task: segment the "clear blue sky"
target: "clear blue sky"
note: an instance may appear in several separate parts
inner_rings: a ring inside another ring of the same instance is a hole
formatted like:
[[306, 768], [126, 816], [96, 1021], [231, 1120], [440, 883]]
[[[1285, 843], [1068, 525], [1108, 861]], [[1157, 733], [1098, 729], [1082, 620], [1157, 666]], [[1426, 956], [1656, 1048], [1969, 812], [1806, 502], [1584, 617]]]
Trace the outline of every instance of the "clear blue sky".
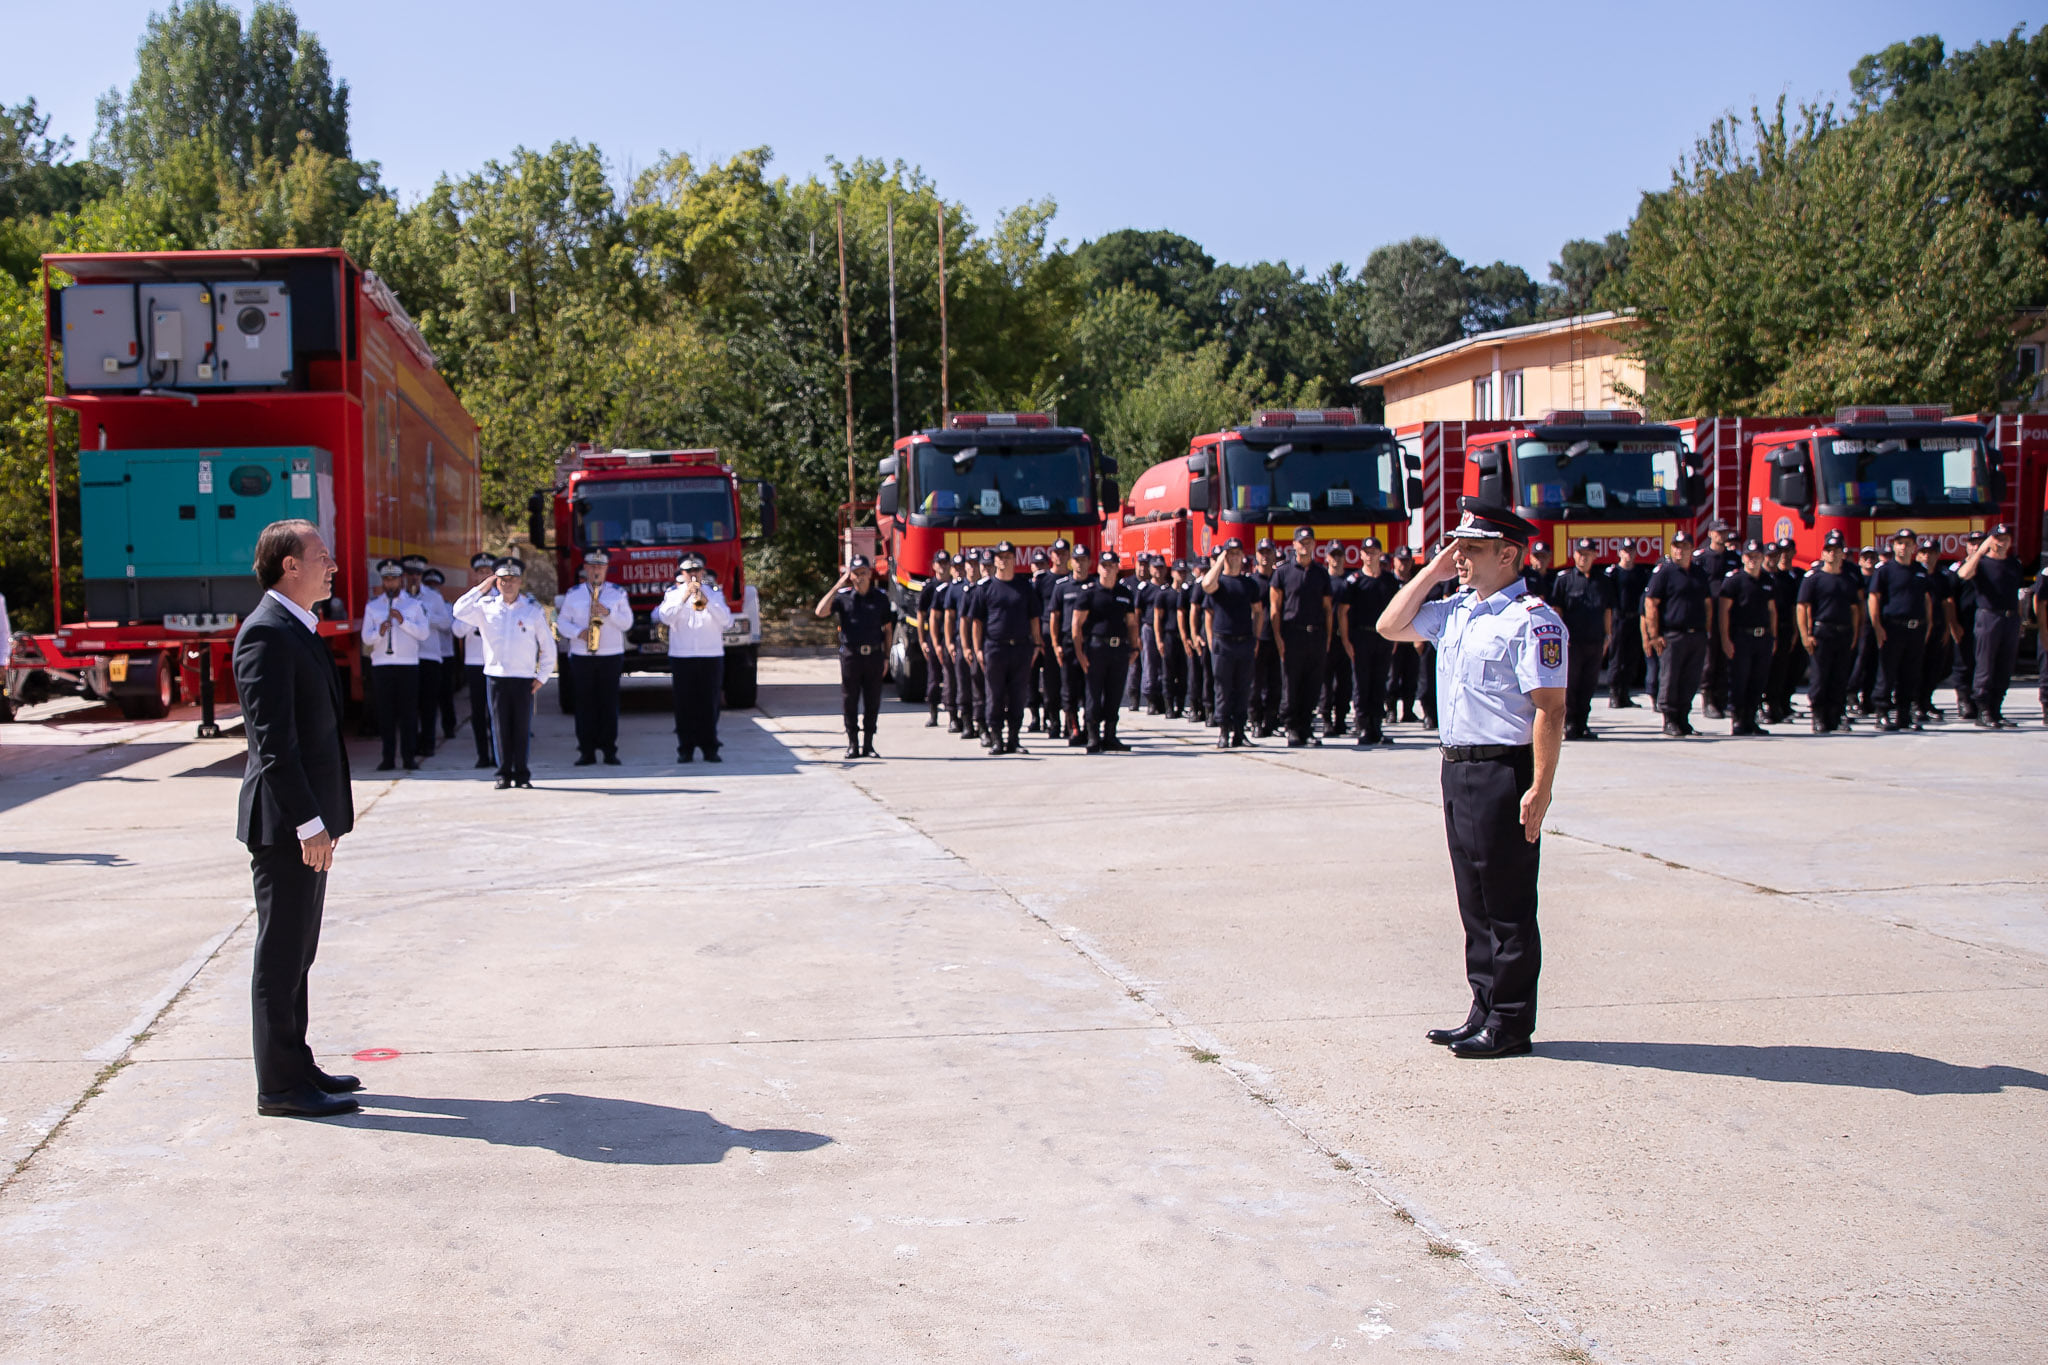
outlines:
[[[1952, 49], [2003, 34], [2031, 15], [2019, 4], [1722, 0], [1712, 4], [1352, 4], [1307, 0], [1250, 5], [1054, 0], [999, 6], [903, 2], [675, 4], [307, 0], [296, 7], [352, 88], [354, 145], [407, 197], [518, 146], [586, 139], [620, 164], [645, 165], [665, 149], [711, 158], [767, 143], [782, 173], [811, 174], [829, 157], [875, 156], [920, 166], [985, 224], [1005, 207], [1051, 195], [1059, 204], [1056, 232], [1074, 242], [1120, 227], [1167, 227], [1197, 239], [1220, 260], [1360, 265], [1375, 244], [1432, 233], [1469, 262], [1507, 258], [1541, 278], [1560, 241], [1624, 226], [1642, 189], [1663, 185], [1675, 160], [1718, 113], [1778, 98], [1842, 100], [1857, 57], [1918, 33], [1939, 32]], [[0, 0], [0, 102], [35, 96], [82, 148], [91, 137], [95, 96], [128, 80], [149, 0], [93, 0], [89, 23], [60, 6]]]

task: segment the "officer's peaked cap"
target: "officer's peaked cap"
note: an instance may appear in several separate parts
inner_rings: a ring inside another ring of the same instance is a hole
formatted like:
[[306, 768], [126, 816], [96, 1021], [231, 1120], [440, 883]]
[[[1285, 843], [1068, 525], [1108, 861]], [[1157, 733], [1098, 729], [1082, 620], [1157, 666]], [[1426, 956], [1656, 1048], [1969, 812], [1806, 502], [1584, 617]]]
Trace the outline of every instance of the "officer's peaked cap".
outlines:
[[1460, 507], [1463, 514], [1459, 525], [1448, 533], [1450, 538], [1499, 540], [1526, 548], [1537, 533], [1536, 527], [1507, 508], [1482, 501], [1475, 497], [1461, 497]]
[[382, 578], [400, 577], [403, 571], [398, 561], [386, 559], [377, 562], [377, 573]]
[[429, 566], [429, 561], [423, 556], [415, 554], [410, 554], [402, 557], [400, 563], [402, 569], [407, 572], [423, 573]]
[[702, 570], [705, 566], [705, 562], [701, 556], [693, 553], [684, 556], [679, 560], [677, 568], [679, 574], [684, 572]]
[[494, 568], [496, 563], [496, 557], [486, 552], [479, 552], [471, 557], [470, 566], [473, 570], [490, 570]]
[[608, 565], [610, 560], [609, 554], [604, 549], [592, 549], [585, 552], [583, 559], [584, 565]]
[[494, 566], [494, 573], [501, 577], [523, 577], [524, 571], [523, 563], [515, 557], [507, 556], [497, 561]]
[[423, 575], [423, 582], [430, 586], [441, 586], [445, 581], [445, 577], [439, 569], [428, 568]]

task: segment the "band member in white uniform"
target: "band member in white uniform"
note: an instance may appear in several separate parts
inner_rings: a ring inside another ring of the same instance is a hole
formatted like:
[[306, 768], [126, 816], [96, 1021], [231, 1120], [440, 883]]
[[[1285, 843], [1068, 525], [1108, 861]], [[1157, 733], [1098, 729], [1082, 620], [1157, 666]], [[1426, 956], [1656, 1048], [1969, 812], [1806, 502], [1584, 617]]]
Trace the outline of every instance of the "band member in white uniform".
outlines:
[[609, 560], [606, 551], [599, 549], [585, 552], [582, 582], [565, 593], [557, 608], [556, 630], [567, 645], [567, 684], [571, 690], [578, 751], [577, 766], [592, 765], [601, 751], [606, 765], [620, 764], [617, 752], [621, 684], [627, 633], [634, 621], [627, 593], [621, 585], [605, 582]]
[[455, 619], [471, 623], [483, 644], [493, 738], [498, 761], [496, 789], [532, 787], [528, 755], [535, 695], [553, 674], [556, 653], [544, 609], [522, 591], [524, 570], [520, 560], [508, 556], [496, 563], [493, 580], [470, 589], [454, 606]]
[[382, 745], [382, 756], [376, 771], [392, 771], [401, 758], [406, 771], [418, 768], [419, 661], [421, 648], [431, 634], [425, 611], [417, 599], [403, 592], [403, 570], [398, 560], [380, 560], [378, 570], [382, 590], [366, 606], [361, 638], [370, 662], [370, 694]]
[[717, 581], [706, 576], [704, 560], [693, 552], [680, 560], [675, 586], [667, 593], [654, 616], [668, 628], [668, 651], [672, 673], [672, 692], [679, 763], [691, 762], [695, 751], [701, 750], [707, 762], [721, 762], [718, 730], [724, 654], [723, 634], [733, 618]]

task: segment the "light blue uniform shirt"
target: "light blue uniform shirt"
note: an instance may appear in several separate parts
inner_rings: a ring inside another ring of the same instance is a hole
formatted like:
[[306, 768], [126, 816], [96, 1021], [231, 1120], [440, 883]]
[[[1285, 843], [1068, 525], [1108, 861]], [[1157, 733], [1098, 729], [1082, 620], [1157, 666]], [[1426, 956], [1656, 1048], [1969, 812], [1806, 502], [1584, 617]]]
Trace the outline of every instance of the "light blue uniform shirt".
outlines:
[[1518, 579], [1483, 601], [1470, 588], [1421, 606], [1412, 627], [1437, 647], [1437, 703], [1440, 743], [1452, 746], [1519, 745], [1532, 743], [1536, 708], [1526, 695], [1535, 689], [1566, 686], [1567, 631], [1557, 613]]

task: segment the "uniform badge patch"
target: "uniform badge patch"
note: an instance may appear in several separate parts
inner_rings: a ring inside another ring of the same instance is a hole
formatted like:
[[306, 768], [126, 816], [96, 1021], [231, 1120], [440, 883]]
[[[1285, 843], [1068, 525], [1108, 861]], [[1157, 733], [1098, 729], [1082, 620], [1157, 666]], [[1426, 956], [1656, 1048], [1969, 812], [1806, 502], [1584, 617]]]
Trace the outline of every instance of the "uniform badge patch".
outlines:
[[1561, 666], [1563, 651], [1562, 640], [1554, 638], [1546, 638], [1540, 641], [1540, 656], [1542, 665], [1546, 668], [1554, 669]]

